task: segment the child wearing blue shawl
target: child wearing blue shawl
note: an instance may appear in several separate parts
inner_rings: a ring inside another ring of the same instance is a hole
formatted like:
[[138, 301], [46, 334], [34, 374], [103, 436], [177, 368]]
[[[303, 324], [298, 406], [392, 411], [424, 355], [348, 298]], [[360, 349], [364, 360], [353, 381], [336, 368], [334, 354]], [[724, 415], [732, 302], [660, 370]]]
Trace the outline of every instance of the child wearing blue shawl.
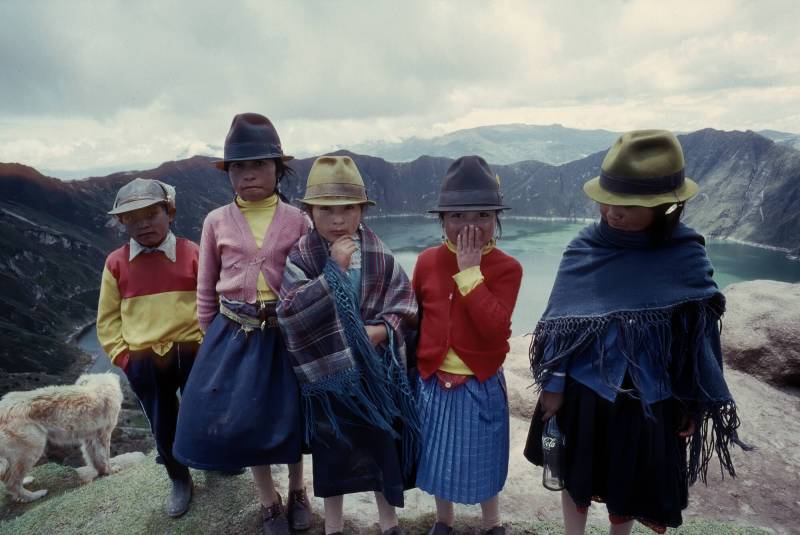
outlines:
[[629, 534], [635, 519], [659, 533], [682, 524], [681, 512], [688, 504], [688, 487], [699, 477], [704, 483], [710, 458], [716, 451], [723, 473], [735, 474], [728, 446], [738, 443], [736, 407], [723, 376], [719, 325], [726, 303], [712, 277], [714, 272], [705, 250], [703, 237], [678, 221], [685, 201], [697, 194], [698, 184], [684, 176], [684, 156], [677, 138], [668, 131], [644, 130], [623, 134], [610, 149], [603, 162], [600, 175], [583, 185], [585, 193], [600, 205], [601, 221], [584, 228], [565, 250], [546, 310], [535, 330], [531, 350], [532, 371], [541, 393], [531, 424], [525, 454], [532, 463], [542, 466], [542, 434], [545, 421], [556, 414], [565, 442], [563, 474], [565, 488], [561, 494], [566, 534], [584, 534], [588, 507], [592, 500], [606, 503], [613, 535]]

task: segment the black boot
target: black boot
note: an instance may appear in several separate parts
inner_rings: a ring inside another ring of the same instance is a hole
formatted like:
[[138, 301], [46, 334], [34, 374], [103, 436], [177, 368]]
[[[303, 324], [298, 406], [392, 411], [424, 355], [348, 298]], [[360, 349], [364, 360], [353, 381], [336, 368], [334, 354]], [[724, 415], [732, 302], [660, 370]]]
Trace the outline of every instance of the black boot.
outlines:
[[304, 487], [303, 489], [290, 491], [287, 506], [287, 511], [289, 524], [292, 531], [303, 531], [309, 529], [311, 524], [311, 507]]
[[188, 511], [192, 496], [193, 485], [191, 477], [187, 470], [185, 475], [171, 479], [172, 487], [167, 504], [167, 514], [174, 518], [179, 517]]

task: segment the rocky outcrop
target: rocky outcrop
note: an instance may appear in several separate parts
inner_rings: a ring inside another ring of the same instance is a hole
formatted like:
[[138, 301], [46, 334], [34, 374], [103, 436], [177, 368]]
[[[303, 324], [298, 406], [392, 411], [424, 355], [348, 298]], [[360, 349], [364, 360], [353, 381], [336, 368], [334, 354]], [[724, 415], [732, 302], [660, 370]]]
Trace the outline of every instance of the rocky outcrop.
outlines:
[[766, 280], [758, 280], [733, 284], [724, 289], [727, 300], [727, 309], [722, 330], [723, 352], [727, 363], [732, 367], [778, 386], [800, 387], [800, 285]]

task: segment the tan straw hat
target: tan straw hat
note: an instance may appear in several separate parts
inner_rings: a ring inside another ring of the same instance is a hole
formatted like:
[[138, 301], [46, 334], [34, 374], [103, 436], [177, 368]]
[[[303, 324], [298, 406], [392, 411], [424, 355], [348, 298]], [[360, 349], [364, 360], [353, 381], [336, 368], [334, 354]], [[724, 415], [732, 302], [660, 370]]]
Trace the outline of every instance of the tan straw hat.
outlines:
[[298, 201], [308, 205], [331, 205], [364, 204], [374, 205], [375, 203], [367, 198], [363, 180], [355, 163], [349, 156], [322, 156], [315, 161], [310, 170], [304, 197]]
[[601, 167], [601, 174], [585, 183], [583, 189], [587, 196], [601, 204], [653, 207], [663, 204], [682, 202], [694, 196], [699, 190], [697, 183], [684, 175], [684, 158], [681, 146], [674, 134], [665, 130], [637, 130], [622, 134], [607, 153]]

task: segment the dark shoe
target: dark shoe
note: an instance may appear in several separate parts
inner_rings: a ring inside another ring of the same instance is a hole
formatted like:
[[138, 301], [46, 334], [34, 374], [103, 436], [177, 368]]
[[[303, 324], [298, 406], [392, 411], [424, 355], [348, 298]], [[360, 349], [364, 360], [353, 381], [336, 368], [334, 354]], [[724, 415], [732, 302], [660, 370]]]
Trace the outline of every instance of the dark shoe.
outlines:
[[191, 477], [188, 473], [185, 477], [177, 478], [171, 480], [172, 484], [172, 488], [167, 503], [167, 514], [171, 517], [176, 518], [184, 514], [188, 510], [192, 497], [192, 489], [193, 485]]
[[261, 505], [261, 510], [263, 526], [263, 535], [290, 535], [288, 520], [282, 502], [280, 495], [278, 493], [278, 501], [267, 507]]
[[500, 526], [496, 526], [491, 529], [484, 532], [484, 535], [505, 535], [506, 532], [504, 527], [502, 525]]
[[217, 472], [222, 476], [227, 477], [233, 477], [241, 475], [245, 473], [245, 468], [237, 468], [239, 469], [227, 470], [221, 470]]
[[451, 535], [453, 532], [453, 528], [441, 522], [436, 522], [433, 526], [428, 533], [428, 535]]
[[405, 535], [405, 531], [398, 526], [395, 526], [387, 530], [383, 531], [382, 535]]
[[306, 492], [305, 488], [298, 490], [290, 491], [288, 499], [287, 510], [289, 525], [292, 531], [303, 531], [309, 529], [311, 524], [311, 507]]

